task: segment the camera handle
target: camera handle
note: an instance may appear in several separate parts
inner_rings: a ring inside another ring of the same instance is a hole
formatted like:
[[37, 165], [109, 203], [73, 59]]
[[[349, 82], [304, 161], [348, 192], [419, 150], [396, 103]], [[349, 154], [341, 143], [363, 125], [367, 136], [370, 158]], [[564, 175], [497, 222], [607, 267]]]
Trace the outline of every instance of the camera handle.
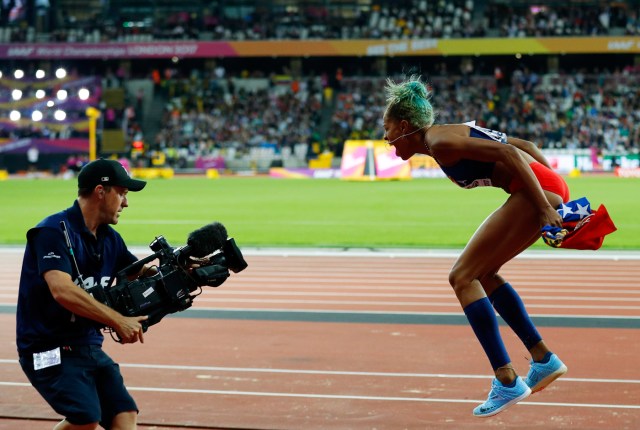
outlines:
[[163, 252], [159, 251], [133, 263], [121, 270], [111, 277], [107, 285], [107, 289], [111, 288], [113, 283], [116, 278], [120, 278], [134, 274], [140, 271], [145, 264], [154, 260], [159, 257]]

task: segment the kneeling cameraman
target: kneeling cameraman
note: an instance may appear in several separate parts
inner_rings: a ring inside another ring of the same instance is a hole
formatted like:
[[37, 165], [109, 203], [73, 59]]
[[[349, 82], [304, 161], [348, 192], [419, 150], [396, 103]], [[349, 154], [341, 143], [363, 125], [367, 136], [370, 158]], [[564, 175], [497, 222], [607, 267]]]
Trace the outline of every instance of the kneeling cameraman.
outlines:
[[17, 346], [22, 368], [32, 384], [55, 411], [66, 418], [55, 426], [55, 430], [80, 429], [96, 429], [98, 424], [107, 429], [135, 429], [138, 410], [135, 402], [125, 387], [118, 365], [102, 350], [103, 336], [99, 328], [106, 326], [113, 328], [123, 343], [143, 342], [143, 322], [147, 316], [124, 316], [96, 300], [83, 290], [96, 286], [106, 286], [112, 274], [136, 261], [136, 257], [128, 250], [122, 238], [109, 224], [117, 224], [121, 211], [128, 206], [127, 192], [142, 190], [147, 182], [130, 178], [123, 166], [115, 160], [100, 159], [87, 164], [80, 172], [78, 178], [78, 198], [70, 208], [47, 217], [27, 233], [27, 242], [21, 274], [17, 310]]

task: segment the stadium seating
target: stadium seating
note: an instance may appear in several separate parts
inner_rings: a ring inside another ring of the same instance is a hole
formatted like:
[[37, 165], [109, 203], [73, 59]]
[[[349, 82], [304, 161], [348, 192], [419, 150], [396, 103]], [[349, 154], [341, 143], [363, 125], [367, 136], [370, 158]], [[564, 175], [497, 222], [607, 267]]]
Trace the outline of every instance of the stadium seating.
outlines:
[[[639, 78], [631, 56], [625, 62], [600, 65], [584, 60], [548, 67], [529, 68], [533, 62], [482, 58], [385, 58], [383, 68], [370, 58], [299, 59], [298, 70], [290, 71], [288, 61], [249, 61], [245, 58], [194, 61], [159, 67], [134, 59], [127, 62], [93, 63], [91, 76], [101, 77], [103, 121], [112, 131], [124, 129], [123, 142], [118, 147], [128, 152], [137, 141], [143, 146], [128, 153], [136, 167], [152, 166], [160, 152], [165, 165], [180, 168], [250, 170], [266, 171], [272, 166], [299, 167], [318, 164], [319, 153], [341, 154], [346, 139], [379, 139], [383, 137], [384, 80], [388, 74], [397, 79], [415, 72], [421, 74], [433, 90], [433, 101], [440, 123], [461, 122], [474, 119], [484, 126], [507, 130], [550, 149], [590, 149], [613, 152], [638, 151], [640, 138]], [[639, 34], [638, 2], [590, 3], [569, 1], [563, 4], [469, 0], [382, 0], [356, 8], [338, 2], [290, 2], [244, 2], [242, 8], [223, 2], [205, 6], [198, 0], [180, 2], [180, 9], [171, 1], [153, 2], [153, 11], [136, 20], [124, 1], [108, 2], [115, 12], [107, 18], [96, 2], [60, 1], [66, 19], [30, 23], [28, 14], [1, 15], [0, 42], [67, 42], [92, 43], [116, 41], [215, 40], [246, 41], [256, 40], [375, 39], [388, 40], [485, 37], [530, 37]], [[1, 112], [0, 139], [61, 133], [56, 127], [34, 127], [27, 105], [20, 123], [7, 121], [8, 110]], [[147, 80], [151, 89], [148, 102], [139, 104], [133, 83]], [[116, 93], [123, 102], [114, 110], [104, 103]], [[65, 133], [86, 136], [86, 127], [67, 128]], [[9, 96], [6, 87], [0, 99], [7, 102]], [[507, 67], [502, 72], [492, 61]], [[149, 117], [157, 124], [149, 126]]]
[[244, 1], [242, 6], [234, 6], [232, 2], [211, 7], [211, 2], [197, 1], [179, 2], [161, 1], [135, 5], [125, 1], [111, 1], [109, 10], [104, 10], [99, 2], [78, 2], [65, 0], [58, 7], [64, 19], [45, 19], [51, 12], [44, 6], [40, 6], [35, 14], [26, 11], [13, 13], [0, 20], [0, 43], [15, 41], [27, 42], [46, 41], [95, 43], [109, 41], [196, 40], [362, 39], [447, 38], [497, 36], [510, 37], [602, 35], [639, 34], [638, 2], [626, 1], [611, 3], [572, 1], [562, 3], [540, 2], [532, 6], [530, 2], [500, 2], [476, 0], [431, 1], [423, 0], [382, 0], [357, 6], [329, 1], [321, 3]]

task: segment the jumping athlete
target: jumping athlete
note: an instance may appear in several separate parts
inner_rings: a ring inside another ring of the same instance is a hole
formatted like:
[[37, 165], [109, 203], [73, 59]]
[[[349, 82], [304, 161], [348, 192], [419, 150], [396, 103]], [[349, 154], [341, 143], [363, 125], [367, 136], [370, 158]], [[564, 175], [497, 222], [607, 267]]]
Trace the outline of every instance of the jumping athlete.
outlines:
[[[518, 293], [499, 273], [501, 267], [539, 239], [541, 228], [546, 225], [561, 227], [562, 218], [554, 208], [569, 200], [569, 190], [564, 180], [550, 168], [549, 163], [534, 143], [506, 135], [502, 132], [476, 127], [475, 123], [434, 125], [434, 113], [429, 92], [418, 75], [398, 84], [388, 78], [386, 88], [387, 104], [383, 119], [385, 132], [384, 139], [395, 148], [396, 154], [405, 161], [417, 153], [432, 156], [447, 176], [459, 186], [467, 189], [482, 186], [500, 187], [510, 194], [505, 203], [492, 213], [478, 228], [454, 264], [449, 275], [449, 281], [475, 334], [487, 355], [495, 375], [487, 401], [472, 410], [474, 415], [480, 417], [492, 416], [545, 387], [567, 371], [567, 367], [548, 347], [532, 322]], [[500, 334], [495, 310], [522, 341], [532, 357], [530, 370], [524, 380], [516, 374]]]

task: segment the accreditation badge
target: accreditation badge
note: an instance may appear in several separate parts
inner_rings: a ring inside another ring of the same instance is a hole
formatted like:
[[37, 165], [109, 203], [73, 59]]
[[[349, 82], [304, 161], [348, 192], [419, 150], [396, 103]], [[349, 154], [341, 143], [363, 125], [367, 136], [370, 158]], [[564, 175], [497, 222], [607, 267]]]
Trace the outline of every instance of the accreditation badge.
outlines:
[[61, 359], [60, 348], [58, 347], [51, 350], [33, 354], [33, 362], [34, 370], [38, 370], [50, 367], [61, 363]]

